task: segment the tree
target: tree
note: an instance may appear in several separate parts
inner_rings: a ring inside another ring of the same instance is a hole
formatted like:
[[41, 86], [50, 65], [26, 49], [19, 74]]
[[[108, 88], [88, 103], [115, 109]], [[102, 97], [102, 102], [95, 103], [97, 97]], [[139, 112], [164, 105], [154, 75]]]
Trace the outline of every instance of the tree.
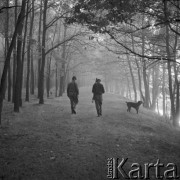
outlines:
[[[6, 19], [4, 27], [5, 27], [5, 56], [7, 56], [7, 51], [9, 47], [9, 7], [8, 9], [9, 5], [9, 0], [7, 0], [6, 3], [6, 8], [7, 6], [6, 13]], [[9, 66], [8, 73], [8, 101], [11, 101], [11, 66]]]
[[25, 23], [24, 27], [25, 25], [24, 32], [23, 44], [22, 51], [22, 56], [21, 71], [21, 77], [20, 82], [21, 86], [20, 91], [20, 106], [22, 106], [22, 97], [23, 83], [23, 79], [24, 65], [25, 53], [27, 41], [27, 35], [28, 23], [29, 11], [28, 13], [29, 5], [29, 0], [26, 6], [26, 14]]
[[[34, 0], [30, 1], [32, 2], [32, 8], [30, 20], [30, 25], [28, 38], [27, 53], [27, 71], [26, 86], [26, 99], [24, 100], [29, 101], [29, 88], [30, 90], [29, 86], [30, 72], [30, 62], [33, 62], [30, 60], [32, 60], [31, 58], [32, 44], [33, 31], [34, 15]], [[31, 67], [32, 69], [32, 66]]]
[[[16, 73], [16, 56], [17, 58], [16, 51], [16, 40], [15, 40], [13, 52], [13, 79], [12, 86], [13, 88], [12, 101], [14, 104], [15, 90], [15, 85], [16, 75], [15, 77]], [[14, 26], [16, 26], [17, 20], [17, 14], [18, 14], [17, 10], [17, 6], [18, 2], [17, 1], [19, 0], [15, 0], [15, 4], [14, 15]]]
[[40, 80], [39, 84], [40, 82], [39, 89], [39, 103], [42, 104], [44, 103], [44, 97], [43, 99], [44, 93], [44, 74], [45, 60], [46, 56], [45, 52], [46, 48], [45, 50], [46, 46], [46, 33], [47, 29], [46, 24], [47, 8], [48, 0], [46, 0], [44, 1], [43, 10], [43, 26], [42, 41], [42, 51], [41, 49], [42, 57], [41, 62], [40, 73], [39, 82]]
[[[66, 43], [64, 43], [62, 49], [62, 55], [61, 59], [62, 59], [61, 61], [60, 74], [59, 90], [59, 96], [63, 96], [62, 95], [64, 91], [65, 81], [65, 62], [66, 48]], [[63, 40], [65, 41], [66, 38], [67, 28], [66, 24], [64, 22], [64, 31]]]
[[8, 50], [5, 62], [4, 63], [3, 73], [2, 74], [0, 88], [0, 125], [1, 123], [1, 116], [3, 104], [3, 99], [5, 91], [5, 84], [7, 76], [8, 69], [10, 65], [11, 54], [13, 50], [14, 45], [16, 38], [16, 37], [18, 33], [21, 29], [22, 24], [21, 24], [24, 18], [25, 7], [26, 3], [25, 1], [22, 1], [22, 4], [20, 13], [18, 17], [17, 23], [15, 28], [11, 42], [9, 47]]
[[22, 15], [22, 21], [20, 23], [17, 34], [17, 58], [16, 63], [17, 61], [16, 70], [16, 74], [15, 89], [14, 106], [14, 110], [15, 112], [19, 112], [19, 108], [21, 103], [20, 101], [21, 101], [20, 93], [21, 87], [21, 83], [20, 81], [21, 77], [22, 73], [21, 75], [22, 65], [22, 38], [23, 40], [22, 35], [23, 29], [24, 23], [23, 23], [25, 15], [25, 13], [26, 1], [22, 1], [23, 11], [21, 11]]

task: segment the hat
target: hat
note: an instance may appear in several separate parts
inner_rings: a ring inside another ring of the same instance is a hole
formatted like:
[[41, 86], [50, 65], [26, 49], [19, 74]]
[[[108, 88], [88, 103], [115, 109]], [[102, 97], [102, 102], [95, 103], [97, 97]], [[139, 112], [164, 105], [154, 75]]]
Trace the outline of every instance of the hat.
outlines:
[[76, 80], [77, 79], [74, 75], [72, 78], [72, 80]]
[[96, 82], [101, 82], [101, 79], [96, 78]]

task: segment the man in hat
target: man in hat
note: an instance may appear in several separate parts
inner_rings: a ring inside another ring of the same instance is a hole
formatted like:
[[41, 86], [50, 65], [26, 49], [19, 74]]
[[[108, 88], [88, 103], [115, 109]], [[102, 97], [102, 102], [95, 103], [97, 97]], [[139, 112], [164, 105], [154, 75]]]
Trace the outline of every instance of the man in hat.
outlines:
[[75, 108], [76, 110], [76, 106], [78, 103], [78, 99], [79, 91], [77, 83], [74, 81], [76, 81], [76, 77], [74, 75], [72, 78], [72, 82], [69, 83], [67, 87], [67, 96], [69, 97], [71, 105], [71, 110], [72, 114], [76, 114]]
[[94, 93], [93, 98], [95, 101], [96, 108], [98, 117], [101, 116], [102, 116], [102, 94], [106, 92], [105, 91], [103, 86], [100, 82], [102, 81], [100, 79], [96, 79], [96, 81], [93, 86], [92, 91], [93, 95]]

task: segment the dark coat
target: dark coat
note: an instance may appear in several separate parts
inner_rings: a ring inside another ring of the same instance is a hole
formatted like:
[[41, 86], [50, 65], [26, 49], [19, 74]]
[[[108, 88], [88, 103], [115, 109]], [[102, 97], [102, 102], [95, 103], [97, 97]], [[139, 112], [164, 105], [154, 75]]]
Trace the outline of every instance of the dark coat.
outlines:
[[76, 82], [70, 82], [67, 87], [67, 95], [68, 97], [73, 96], [78, 96], [79, 94], [79, 90]]
[[105, 93], [105, 91], [103, 85], [100, 83], [96, 83], [93, 85], [92, 92], [94, 95], [103, 95], [101, 94]]

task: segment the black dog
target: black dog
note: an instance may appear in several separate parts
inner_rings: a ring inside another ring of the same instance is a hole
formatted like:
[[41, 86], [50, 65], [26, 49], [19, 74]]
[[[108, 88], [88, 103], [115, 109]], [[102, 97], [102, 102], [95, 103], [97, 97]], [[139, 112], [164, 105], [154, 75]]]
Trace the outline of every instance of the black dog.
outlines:
[[131, 108], [132, 107], [136, 109], [138, 115], [138, 111], [140, 106], [143, 102], [141, 101], [137, 101], [139, 102], [126, 102], [127, 104], [128, 109], [126, 110], [130, 112]]

